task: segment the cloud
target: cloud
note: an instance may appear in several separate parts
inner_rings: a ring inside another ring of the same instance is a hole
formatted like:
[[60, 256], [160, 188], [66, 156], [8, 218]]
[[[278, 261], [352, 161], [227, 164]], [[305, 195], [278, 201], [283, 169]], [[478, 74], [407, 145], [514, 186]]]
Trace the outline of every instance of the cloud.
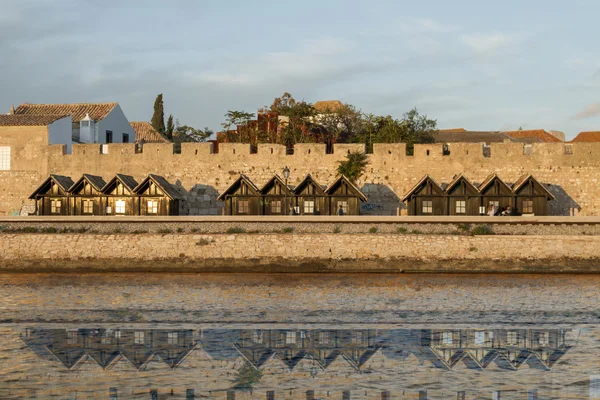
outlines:
[[405, 33], [416, 33], [420, 34], [425, 33], [447, 33], [455, 31], [459, 29], [457, 26], [444, 24], [429, 18], [406, 18], [399, 21], [395, 24], [396, 28]]
[[462, 36], [462, 42], [478, 53], [488, 53], [493, 52], [503, 47], [505, 47], [514, 41], [514, 36], [498, 33], [493, 33], [491, 34], [475, 34]]
[[600, 103], [596, 103], [589, 105], [586, 107], [581, 111], [573, 116], [572, 119], [585, 119], [589, 118], [598, 117], [600, 116]]

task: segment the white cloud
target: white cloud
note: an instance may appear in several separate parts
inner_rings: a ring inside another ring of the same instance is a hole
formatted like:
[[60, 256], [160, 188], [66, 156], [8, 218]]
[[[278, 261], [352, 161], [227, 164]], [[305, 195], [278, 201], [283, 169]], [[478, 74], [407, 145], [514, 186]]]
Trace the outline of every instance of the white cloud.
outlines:
[[505, 47], [514, 41], [514, 36], [498, 33], [492, 33], [490, 34], [479, 34], [465, 35], [461, 38], [463, 42], [475, 51], [481, 53], [490, 53], [500, 48]]
[[584, 119], [588, 118], [599, 117], [600, 115], [600, 103], [596, 103], [589, 105], [579, 112], [572, 117], [572, 119]]

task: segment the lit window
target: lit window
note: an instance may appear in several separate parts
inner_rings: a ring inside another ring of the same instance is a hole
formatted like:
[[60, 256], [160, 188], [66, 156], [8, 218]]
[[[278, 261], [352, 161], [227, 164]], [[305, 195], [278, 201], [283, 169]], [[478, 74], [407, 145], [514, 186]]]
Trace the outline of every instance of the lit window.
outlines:
[[466, 212], [466, 201], [462, 200], [457, 200], [455, 206], [456, 204], [456, 214], [465, 214]]
[[86, 214], [93, 214], [93, 200], [83, 200], [83, 213]]
[[62, 201], [58, 199], [51, 199], [51, 213], [54, 214], [59, 214], [61, 213]]
[[238, 200], [238, 214], [248, 214], [249, 212], [249, 201], [247, 200]]
[[476, 331], [478, 332], [475, 332], [475, 344], [477, 345], [481, 345], [485, 343], [485, 332], [480, 331]]
[[341, 204], [342, 209], [344, 214], [347, 214], [348, 212], [348, 202], [346, 201], [338, 201], [337, 204], [337, 210], [339, 210]]
[[121, 331], [118, 330], [114, 332], [114, 338], [119, 339], [121, 338]]
[[286, 333], [286, 344], [295, 344], [296, 342], [296, 332], [293, 332], [289, 331], [287, 332]]
[[522, 212], [525, 213], [533, 213], [533, 201], [531, 200], [523, 200], [523, 208]]
[[539, 336], [539, 344], [542, 345], [548, 345], [549, 343], [549, 332], [541, 332]]
[[509, 331], [507, 334], [507, 344], [510, 345], [516, 345], [517, 343], [517, 332], [513, 331]]
[[494, 209], [498, 209], [500, 205], [499, 201], [489, 201], [489, 206], [493, 206], [492, 205], [496, 208]]
[[106, 331], [101, 337], [101, 343], [104, 344], [111, 344], [112, 342], [112, 338], [109, 331]]
[[324, 331], [319, 333], [319, 340], [320, 344], [328, 344], [329, 340], [329, 332]]
[[138, 331], [137, 330], [134, 334], [134, 343], [137, 344], [144, 344], [144, 332]]
[[115, 210], [116, 214], [125, 214], [125, 204], [126, 204], [125, 200], [116, 200], [115, 205]]
[[422, 213], [425, 214], [432, 214], [433, 212], [433, 202], [428, 200], [424, 200], [422, 203]]
[[7, 146], [0, 146], [0, 170], [10, 170], [10, 163], [11, 147]]
[[157, 214], [158, 212], [158, 201], [156, 200], [148, 200], [147, 203], [147, 212], [150, 214]]
[[272, 201], [271, 204], [271, 213], [274, 214], [281, 214], [281, 205], [282, 205], [280, 200], [276, 200], [278, 201]]
[[304, 203], [304, 214], [313, 214], [314, 212], [314, 206], [315, 202], [311, 200], [305, 200]]
[[453, 341], [452, 332], [443, 332], [442, 334], [442, 338], [443, 344], [450, 345], [454, 344], [453, 343]]
[[168, 332], [168, 338], [167, 336], [168, 342], [168, 344], [177, 344], [178, 337], [178, 333], [176, 332]]

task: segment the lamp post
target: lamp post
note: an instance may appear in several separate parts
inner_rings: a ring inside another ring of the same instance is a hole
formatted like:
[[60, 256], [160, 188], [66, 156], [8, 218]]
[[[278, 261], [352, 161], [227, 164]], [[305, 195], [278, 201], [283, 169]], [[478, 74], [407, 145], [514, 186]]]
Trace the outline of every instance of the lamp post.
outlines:
[[286, 165], [283, 170], [283, 174], [285, 181], [285, 187], [286, 185], [285, 192], [285, 209], [287, 213], [288, 202], [287, 204], [287, 197], [288, 183], [288, 179], [290, 174], [290, 170]]

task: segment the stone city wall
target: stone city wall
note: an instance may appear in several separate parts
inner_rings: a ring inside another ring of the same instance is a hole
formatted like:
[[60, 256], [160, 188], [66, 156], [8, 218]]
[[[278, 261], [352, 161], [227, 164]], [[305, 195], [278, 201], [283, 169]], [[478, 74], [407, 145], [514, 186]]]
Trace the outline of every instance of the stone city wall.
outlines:
[[[257, 153], [251, 153], [248, 144], [221, 143], [217, 154], [210, 143], [183, 143], [180, 153], [175, 154], [173, 144], [144, 144], [142, 151], [133, 144], [109, 144], [107, 154], [101, 154], [100, 144], [73, 145], [72, 154], [65, 154], [65, 145], [49, 145], [38, 137], [43, 134], [37, 127], [33, 134], [20, 136], [19, 132], [0, 127], [0, 144], [13, 146], [11, 171], [0, 171], [0, 215], [18, 214], [33, 202], [26, 199], [49, 173], [69, 175], [75, 180], [85, 173], [99, 175], [108, 180], [116, 173], [129, 174], [140, 180], [150, 173], [162, 175], [178, 187], [186, 199], [185, 211], [191, 215], [222, 214], [223, 203], [215, 200], [241, 173], [245, 174], [260, 187], [276, 173], [280, 174], [285, 165], [291, 169], [290, 184], [295, 186], [308, 172], [320, 183], [326, 185], [334, 180], [338, 163], [352, 150], [365, 150], [361, 144], [335, 144], [333, 154], [326, 154], [324, 144], [297, 144], [292, 155], [287, 155], [283, 145], [259, 144]], [[399, 200], [427, 173], [440, 183], [450, 182], [455, 174], [462, 173], [473, 182], [481, 182], [485, 177], [494, 172], [507, 182], [514, 182], [521, 174], [531, 173], [557, 197], [549, 203], [549, 215], [600, 215], [600, 191], [597, 178], [600, 174], [600, 143], [536, 143], [526, 152], [522, 143], [492, 143], [489, 157], [484, 157], [481, 144], [450, 143], [450, 155], [443, 155], [442, 144], [430, 144], [416, 145], [414, 156], [406, 156], [405, 144], [376, 144], [365, 174], [357, 183], [370, 201], [362, 206], [362, 213], [374, 215], [394, 215], [405, 206]]]
[[444, 235], [336, 234], [332, 233], [302, 234], [273, 233], [267, 234], [110, 234], [5, 234], [0, 234], [0, 266], [5, 270], [37, 271], [42, 270], [164, 271], [283, 272], [550, 272], [598, 272], [600, 264], [600, 236], [474, 236]]

